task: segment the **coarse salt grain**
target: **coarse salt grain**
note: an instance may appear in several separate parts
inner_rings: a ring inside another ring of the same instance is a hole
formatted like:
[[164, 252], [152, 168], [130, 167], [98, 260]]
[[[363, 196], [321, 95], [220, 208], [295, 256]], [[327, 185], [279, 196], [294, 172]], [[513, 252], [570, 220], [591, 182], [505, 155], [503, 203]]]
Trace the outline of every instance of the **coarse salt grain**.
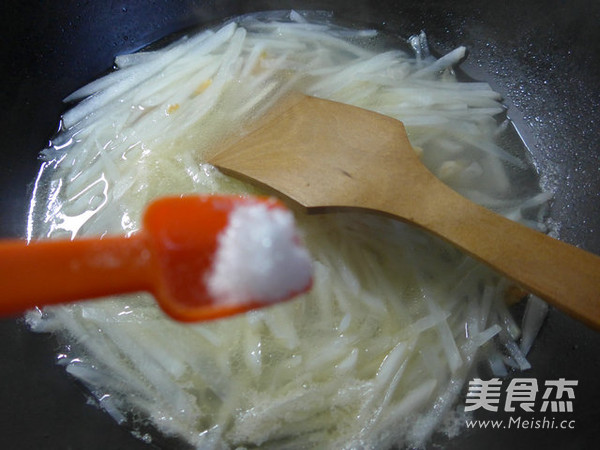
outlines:
[[290, 211], [279, 208], [272, 208], [263, 203], [237, 206], [230, 214], [228, 225], [218, 238], [218, 247], [212, 267], [208, 274], [207, 286], [211, 295], [225, 303], [242, 303], [250, 300], [271, 303], [283, 300], [306, 289], [310, 285], [312, 277], [312, 266], [310, 254], [300, 242], [293, 215]]

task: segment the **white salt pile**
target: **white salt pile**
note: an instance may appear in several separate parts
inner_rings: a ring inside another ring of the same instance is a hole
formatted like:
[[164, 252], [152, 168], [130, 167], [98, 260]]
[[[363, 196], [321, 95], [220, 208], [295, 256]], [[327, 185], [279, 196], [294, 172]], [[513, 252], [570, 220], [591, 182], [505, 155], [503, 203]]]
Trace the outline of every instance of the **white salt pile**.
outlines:
[[230, 215], [228, 226], [219, 236], [219, 245], [212, 268], [208, 275], [207, 286], [212, 296], [227, 303], [241, 303], [251, 300], [270, 302], [280, 301], [306, 289], [311, 284], [312, 270], [311, 258], [308, 252], [301, 244], [296, 230], [294, 218], [291, 212], [280, 208], [272, 208], [264, 202], [237, 207]]

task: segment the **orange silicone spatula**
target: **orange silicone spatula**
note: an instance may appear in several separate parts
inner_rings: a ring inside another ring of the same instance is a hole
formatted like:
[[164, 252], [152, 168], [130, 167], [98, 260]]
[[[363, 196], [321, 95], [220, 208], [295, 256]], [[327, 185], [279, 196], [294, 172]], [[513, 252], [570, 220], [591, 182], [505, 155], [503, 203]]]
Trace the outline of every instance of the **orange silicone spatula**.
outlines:
[[226, 301], [212, 294], [207, 285], [207, 277], [212, 269], [215, 254], [220, 244], [219, 238], [227, 228], [232, 212], [244, 205], [263, 205], [270, 210], [279, 208], [287, 212], [283, 203], [271, 198], [228, 196], [203, 196], [166, 197], [153, 201], [145, 211], [142, 230], [128, 237], [118, 236], [69, 240], [52, 240], [28, 243], [15, 240], [0, 242], [0, 315], [17, 314], [35, 306], [71, 302], [117, 294], [145, 291], [151, 292], [163, 310], [176, 320], [188, 322], [221, 318], [288, 299], [310, 287], [310, 279], [278, 298], [268, 298], [244, 297], [240, 300]]

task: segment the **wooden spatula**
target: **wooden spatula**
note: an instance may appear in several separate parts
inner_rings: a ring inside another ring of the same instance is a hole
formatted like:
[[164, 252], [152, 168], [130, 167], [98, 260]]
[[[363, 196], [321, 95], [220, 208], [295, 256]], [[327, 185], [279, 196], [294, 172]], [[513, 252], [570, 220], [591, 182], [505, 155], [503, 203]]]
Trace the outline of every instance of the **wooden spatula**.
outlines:
[[254, 182], [283, 194], [313, 212], [356, 208], [390, 216], [416, 225], [442, 238], [576, 318], [595, 328], [600, 328], [600, 257], [552, 238], [502, 217], [466, 199], [438, 180], [421, 162], [410, 144], [402, 123], [392, 118], [359, 108], [299, 94], [292, 94], [281, 101], [243, 137], [220, 148], [209, 158], [210, 162], [226, 173]]

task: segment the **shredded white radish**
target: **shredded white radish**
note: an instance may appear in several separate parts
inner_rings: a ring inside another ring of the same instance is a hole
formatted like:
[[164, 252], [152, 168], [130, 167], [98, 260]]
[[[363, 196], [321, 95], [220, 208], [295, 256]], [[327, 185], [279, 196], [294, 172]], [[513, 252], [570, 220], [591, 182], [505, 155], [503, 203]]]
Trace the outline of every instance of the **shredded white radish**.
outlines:
[[[526, 357], [545, 314], [545, 306], [537, 300], [530, 304], [522, 330], [504, 303], [509, 284], [478, 263], [430, 235], [389, 219], [358, 212], [308, 216], [298, 211], [294, 214], [310, 253], [314, 272], [313, 290], [294, 301], [218, 322], [184, 326], [167, 318], [148, 295], [134, 295], [32, 311], [27, 318], [34, 331], [57, 333], [66, 345], [58, 362], [88, 386], [100, 405], [120, 423], [136, 416], [162, 433], [174, 435], [196, 448], [391, 448], [423, 445], [461, 403], [460, 393], [477, 360], [485, 358], [495, 376], [530, 367]], [[430, 55], [424, 32], [396, 48], [383, 48], [374, 30], [354, 30], [333, 25], [328, 14], [293, 12], [249, 15], [151, 51], [117, 57], [114, 72], [76, 91], [67, 100], [80, 100], [63, 118], [62, 129], [42, 155], [43, 163], [35, 183], [28, 224], [28, 239], [135, 233], [147, 203], [158, 196], [193, 193], [262, 193], [257, 188], [226, 176], [205, 162], [207, 154], [229, 135], [269, 108], [285, 92], [295, 90], [375, 110], [404, 121], [412, 143], [427, 166], [458, 192], [515, 220], [544, 230], [543, 210], [551, 195], [540, 190], [523, 147], [505, 147], [502, 137], [511, 130], [504, 120], [500, 96], [483, 82], [458, 82], [451, 67], [466, 55], [462, 47], [437, 60]], [[283, 267], [291, 260], [281, 253], [284, 279], [306, 265]], [[273, 295], [289, 285], [268, 279]], [[219, 275], [218, 290], [236, 288]], [[245, 248], [233, 240], [238, 263]]]

